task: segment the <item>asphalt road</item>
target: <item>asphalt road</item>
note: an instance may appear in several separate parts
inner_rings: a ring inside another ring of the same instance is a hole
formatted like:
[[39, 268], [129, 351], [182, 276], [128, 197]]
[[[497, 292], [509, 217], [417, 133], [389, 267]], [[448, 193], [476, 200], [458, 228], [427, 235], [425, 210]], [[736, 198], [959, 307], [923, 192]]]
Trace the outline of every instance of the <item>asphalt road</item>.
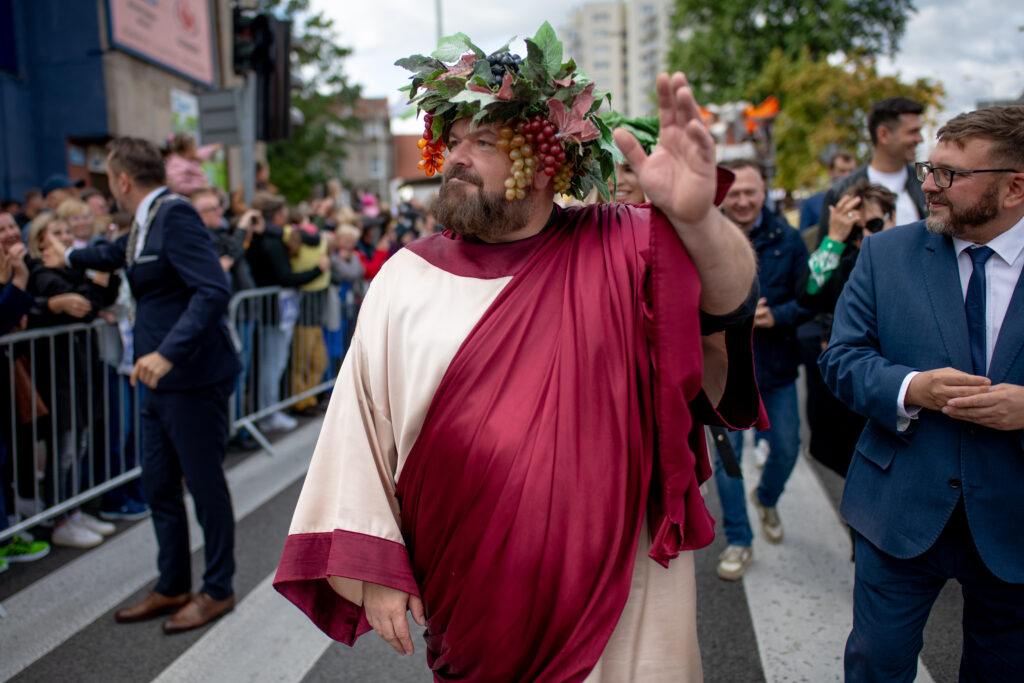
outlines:
[[[238, 520], [236, 548], [236, 610], [211, 626], [182, 635], [165, 636], [158, 621], [132, 625], [115, 624], [113, 611], [145, 595], [155, 582], [155, 546], [149, 521], [119, 524], [118, 534], [92, 551], [57, 549], [36, 563], [17, 565], [0, 577], [0, 601], [9, 615], [0, 621], [0, 681], [339, 681], [395, 683], [431, 681], [418, 637], [416, 656], [400, 657], [371, 632], [352, 648], [328, 641], [268, 585], [276, 566], [319, 424], [308, 420], [300, 429], [275, 442], [276, 456], [260, 453], [230, 457], [229, 478]], [[709, 548], [696, 552], [699, 633], [705, 678], [710, 683], [805, 680], [841, 681], [842, 644], [849, 627], [850, 582], [849, 539], [836, 511], [841, 489], [839, 478], [803, 457], [778, 508], [788, 531], [784, 543], [770, 547], [755, 526], [755, 563], [742, 582], [723, 582], [715, 575], [716, 558], [726, 544], [721, 534]], [[959, 589], [949, 585], [935, 608], [927, 628], [920, 681], [955, 682], [960, 648]], [[705, 497], [716, 519], [721, 514], [712, 481]], [[202, 574], [202, 548], [193, 540], [194, 576]], [[757, 472], [747, 457], [744, 462], [749, 489]]]

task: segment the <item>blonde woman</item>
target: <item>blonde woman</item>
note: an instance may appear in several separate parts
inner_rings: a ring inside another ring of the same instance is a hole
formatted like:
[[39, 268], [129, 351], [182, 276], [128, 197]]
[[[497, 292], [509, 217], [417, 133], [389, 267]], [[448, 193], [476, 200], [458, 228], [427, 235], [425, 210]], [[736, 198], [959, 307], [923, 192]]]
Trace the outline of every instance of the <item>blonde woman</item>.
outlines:
[[[87, 332], [56, 333], [50, 346], [50, 339], [37, 340], [34, 374], [36, 387], [50, 411], [49, 420], [56, 420], [55, 440], [48, 429], [39, 431], [56, 463], [46, 469], [41, 489], [42, 496], [49, 505], [66, 500], [80, 491], [92, 468], [88, 458], [91, 426], [85, 406], [89, 404], [90, 372], [94, 382], [101, 376], [97, 357], [88, 353]], [[44, 252], [52, 248], [49, 240], [54, 239], [66, 248], [73, 244], [74, 238], [69, 223], [54, 212], [38, 216], [30, 226], [27, 246], [31, 259], [28, 292], [37, 298], [47, 298], [47, 305], [42, 312], [29, 317], [30, 327], [58, 326], [94, 319], [100, 309], [112, 303], [111, 293], [116, 297], [117, 285], [108, 288], [110, 275], [104, 273], [103, 284], [91, 280], [84, 271], [67, 267], [48, 268], [41, 261]], [[51, 540], [54, 545], [82, 548], [94, 547], [115, 530], [114, 526], [77, 510], [56, 520]]]

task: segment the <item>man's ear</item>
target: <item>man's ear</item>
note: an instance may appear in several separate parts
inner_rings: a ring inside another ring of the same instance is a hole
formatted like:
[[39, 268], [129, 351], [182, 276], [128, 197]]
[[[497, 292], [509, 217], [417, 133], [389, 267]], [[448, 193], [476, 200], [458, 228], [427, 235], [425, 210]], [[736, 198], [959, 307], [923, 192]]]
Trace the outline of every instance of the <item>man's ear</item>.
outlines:
[[892, 131], [884, 124], [882, 124], [877, 127], [876, 132], [877, 146], [882, 147], [888, 144], [892, 136]]
[[1003, 202], [1003, 207], [1009, 209], [1017, 208], [1024, 205], [1024, 172], [1018, 172], [1011, 175], [1007, 188], [1007, 192]]
[[131, 191], [133, 183], [131, 177], [126, 172], [123, 171], [118, 174], [117, 180], [121, 191], [125, 196]]

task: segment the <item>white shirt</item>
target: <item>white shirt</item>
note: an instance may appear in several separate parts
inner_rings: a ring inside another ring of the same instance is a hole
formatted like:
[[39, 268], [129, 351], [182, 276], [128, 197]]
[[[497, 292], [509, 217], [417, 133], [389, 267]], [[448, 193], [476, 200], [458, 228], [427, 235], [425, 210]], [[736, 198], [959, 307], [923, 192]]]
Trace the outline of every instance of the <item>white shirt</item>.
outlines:
[[158, 195], [167, 189], [164, 185], [147, 194], [138, 205], [134, 217], [139, 226], [139, 230], [136, 241], [133, 259], [137, 259], [141, 253], [145, 245], [149, 227], [147, 220], [150, 208]]
[[[166, 189], [166, 186], [162, 186], [147, 194], [142, 200], [138, 206], [133, 218], [139, 224], [139, 232], [136, 239], [135, 252], [132, 259], [137, 259], [144, 247], [149, 227], [146, 220], [151, 206], [158, 195]], [[71, 265], [71, 254], [78, 246], [67, 249], [65, 253], [65, 264], [70, 267]]]
[[867, 169], [867, 175], [870, 182], [882, 185], [897, 195], [895, 214], [895, 225], [902, 225], [915, 222], [921, 219], [916, 205], [906, 189], [908, 172], [905, 166], [895, 173], [883, 173], [873, 168], [869, 165]]
[[[986, 287], [986, 372], [990, 364], [996, 343], [1013, 294], [1024, 267], [1024, 217], [1012, 227], [986, 243], [994, 252], [985, 265]], [[956, 253], [962, 292], [965, 300], [973, 266], [971, 258], [966, 250], [976, 244], [957, 238], [952, 238]], [[905, 395], [911, 379], [919, 372], [913, 371], [904, 378], [898, 397], [898, 429], [905, 430], [910, 420], [917, 417], [921, 407], [913, 406], [908, 409], [904, 405]]]

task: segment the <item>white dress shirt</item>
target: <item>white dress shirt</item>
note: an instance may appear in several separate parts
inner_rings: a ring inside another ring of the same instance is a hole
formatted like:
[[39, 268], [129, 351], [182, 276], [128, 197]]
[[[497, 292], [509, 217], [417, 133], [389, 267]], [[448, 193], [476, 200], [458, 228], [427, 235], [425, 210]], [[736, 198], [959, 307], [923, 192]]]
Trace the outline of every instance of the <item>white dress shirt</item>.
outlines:
[[158, 195], [167, 189], [165, 186], [161, 186], [146, 195], [139, 204], [136, 210], [134, 217], [139, 226], [139, 231], [137, 237], [133, 256], [133, 260], [138, 258], [144, 248], [148, 232], [149, 226], [147, 220], [150, 208]]
[[[985, 327], [986, 331], [986, 371], [990, 364], [1002, 324], [1018, 281], [1024, 268], [1024, 217], [1012, 227], [985, 244], [995, 253], [985, 263], [986, 289]], [[956, 253], [962, 292], [965, 300], [973, 266], [971, 258], [966, 250], [976, 244], [957, 238], [952, 238]], [[908, 374], [903, 381], [898, 397], [898, 429], [903, 432], [909, 425], [909, 420], [916, 418], [920, 410], [919, 406], [904, 407], [905, 396], [911, 379], [919, 373], [915, 371]]]

